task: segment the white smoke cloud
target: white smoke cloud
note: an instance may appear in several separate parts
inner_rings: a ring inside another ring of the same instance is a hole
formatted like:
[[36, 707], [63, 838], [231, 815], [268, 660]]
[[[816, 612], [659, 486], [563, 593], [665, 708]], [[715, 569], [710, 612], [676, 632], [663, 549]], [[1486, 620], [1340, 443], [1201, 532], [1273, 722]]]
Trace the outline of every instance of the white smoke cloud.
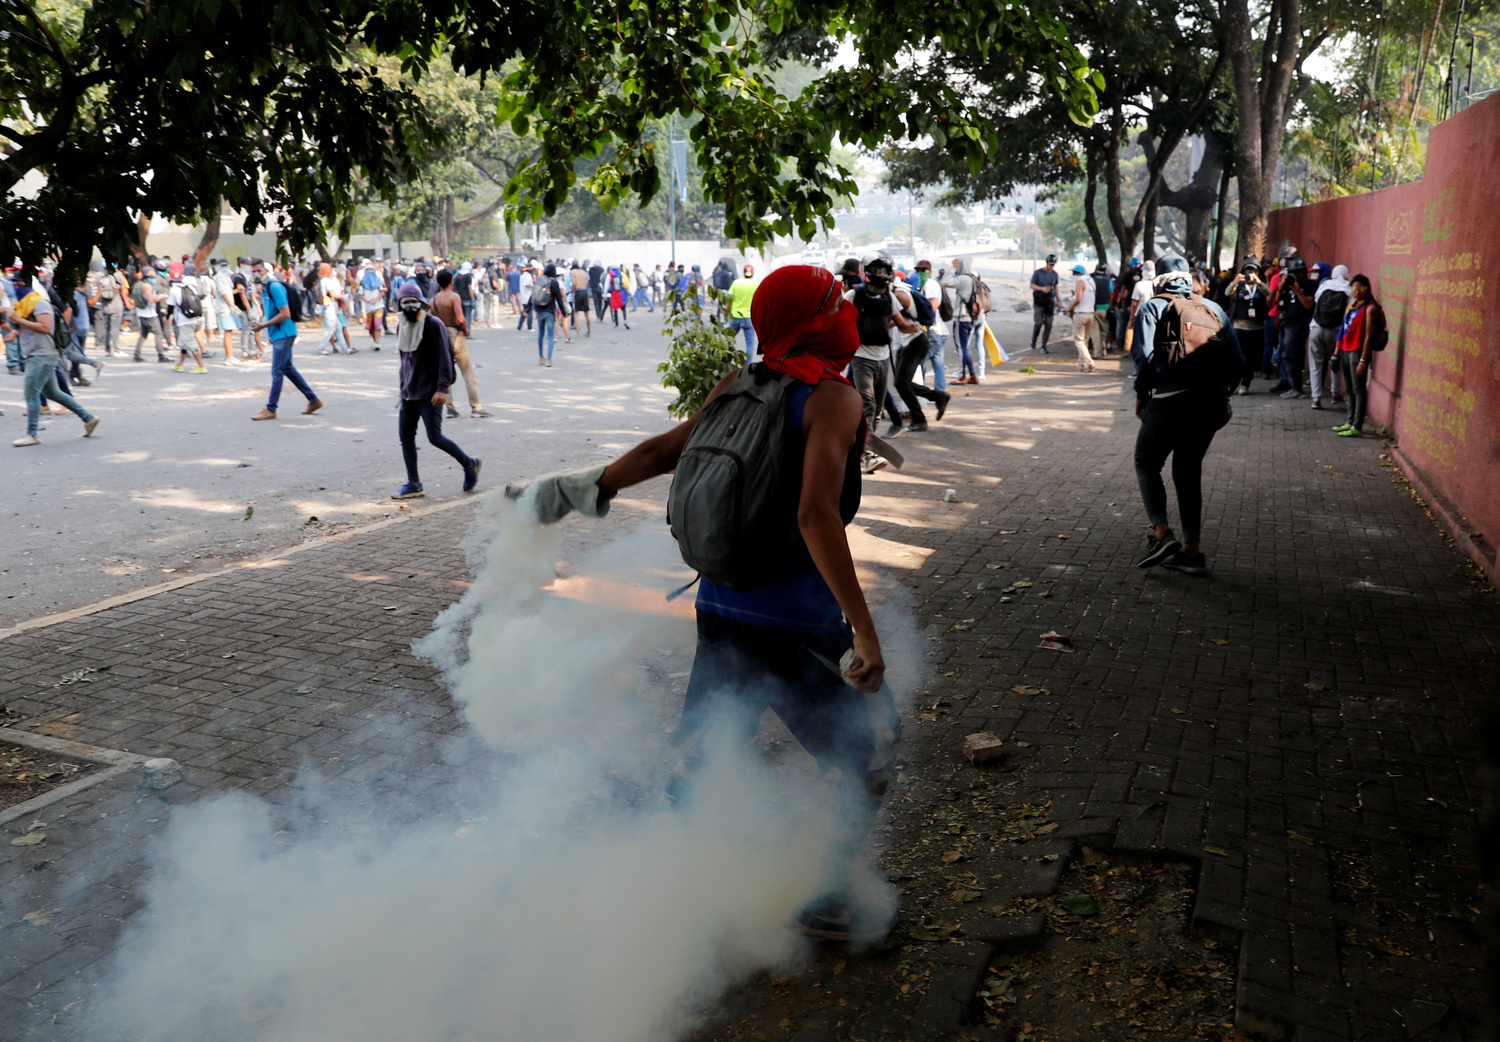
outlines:
[[[557, 531], [536, 528], [496, 496], [470, 548], [477, 578], [461, 601], [443, 613], [418, 650], [438, 663], [473, 730], [506, 764], [493, 782], [471, 787], [460, 808], [406, 822], [314, 775], [303, 778], [301, 805], [289, 809], [233, 793], [177, 811], [155, 853], [146, 906], [125, 932], [111, 976], [90, 1006], [95, 1039], [333, 1042], [668, 1040], [687, 1031], [694, 1008], [759, 967], [793, 967], [807, 952], [788, 919], [817, 889], [835, 826], [826, 789], [807, 759], [770, 768], [754, 749], [714, 749], [686, 807], [664, 812], [656, 796], [677, 755], [663, 741], [681, 700], [661, 683], [662, 669], [688, 670], [692, 620], [663, 610], [663, 593], [683, 581], [674, 546], [662, 531], [629, 535], [579, 565], [560, 591], [547, 591], [559, 545]], [[888, 902], [890, 888], [867, 867], [859, 886]]]

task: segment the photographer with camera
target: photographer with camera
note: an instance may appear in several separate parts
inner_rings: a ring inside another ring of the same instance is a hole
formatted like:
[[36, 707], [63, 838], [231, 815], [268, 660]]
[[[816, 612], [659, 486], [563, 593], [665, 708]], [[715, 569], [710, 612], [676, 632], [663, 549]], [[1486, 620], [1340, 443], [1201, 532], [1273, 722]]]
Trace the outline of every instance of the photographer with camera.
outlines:
[[[1241, 269], [1224, 291], [1225, 303], [1239, 341], [1253, 346], [1263, 342], [1265, 324], [1268, 319], [1269, 301], [1266, 285], [1262, 279], [1260, 265], [1252, 258], [1247, 258]], [[1240, 384], [1236, 393], [1240, 395], [1248, 395], [1251, 382], [1257, 367], [1257, 360], [1253, 351], [1246, 351]]]
[[1309, 279], [1306, 261], [1295, 254], [1287, 258], [1284, 272], [1277, 289], [1277, 309], [1280, 320], [1278, 349], [1281, 381], [1286, 387], [1280, 392], [1283, 399], [1298, 399], [1306, 397], [1303, 387], [1303, 376], [1313, 310], [1313, 294], [1315, 287]]

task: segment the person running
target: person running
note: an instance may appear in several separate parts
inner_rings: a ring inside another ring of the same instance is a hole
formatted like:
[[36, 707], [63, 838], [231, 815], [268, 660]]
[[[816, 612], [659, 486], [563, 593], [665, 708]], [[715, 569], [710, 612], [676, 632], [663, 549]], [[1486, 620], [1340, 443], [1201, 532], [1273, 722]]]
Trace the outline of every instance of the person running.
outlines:
[[131, 298], [136, 314], [138, 338], [134, 347], [133, 362], [142, 363], [141, 349], [147, 338], [152, 337], [159, 364], [169, 360], [165, 352], [165, 338], [157, 305], [166, 301], [166, 294], [160, 293], [154, 279], [153, 266], [149, 263], [143, 267], [131, 290]]
[[266, 405], [252, 420], [276, 420], [283, 379], [290, 380], [295, 387], [304, 394], [308, 402], [304, 415], [318, 411], [324, 405], [294, 366], [292, 356], [299, 329], [291, 317], [287, 287], [280, 279], [269, 273], [261, 258], [251, 260], [253, 282], [261, 289], [261, 309], [266, 319], [254, 324], [253, 331], [267, 330], [271, 342], [272, 356], [270, 394]]
[[1368, 402], [1367, 385], [1372, 352], [1380, 347], [1382, 334], [1386, 327], [1383, 309], [1372, 295], [1370, 279], [1362, 274], [1357, 274], [1350, 281], [1350, 299], [1341, 325], [1337, 342], [1347, 398], [1348, 410], [1346, 422], [1333, 429], [1342, 437], [1362, 437]]
[[[1151, 531], [1147, 538], [1147, 552], [1137, 564], [1141, 569], [1162, 565], [1190, 575], [1208, 575], [1207, 559], [1201, 549], [1202, 463], [1216, 432], [1228, 423], [1231, 416], [1229, 390], [1237, 382], [1244, 363], [1234, 329], [1221, 307], [1194, 294], [1186, 260], [1179, 256], [1165, 256], [1158, 263], [1152, 286], [1156, 293], [1136, 310], [1132, 342], [1137, 364], [1136, 414], [1140, 421], [1133, 461]], [[1170, 365], [1157, 335], [1170, 330], [1164, 318], [1175, 297], [1207, 310], [1218, 322], [1223, 333], [1188, 357]], [[1183, 539], [1179, 541], [1168, 522], [1166, 490], [1160, 473], [1169, 454], [1172, 458], [1172, 473], [1183, 529]]]
[[8, 294], [0, 306], [0, 316], [13, 329], [24, 377], [23, 391], [27, 409], [27, 433], [13, 442], [14, 447], [28, 447], [40, 444], [38, 435], [44, 400], [50, 400], [75, 413], [84, 423], [85, 437], [91, 436], [100, 421], [59, 386], [57, 376], [61, 359], [54, 324], [61, 321], [47, 293], [29, 286], [18, 279], [13, 284], [14, 303]]
[[[455, 366], [463, 377], [471, 411], [471, 418], [484, 418], [489, 416], [480, 403], [474, 367], [467, 349], [467, 344], [470, 328], [461, 297], [451, 288], [456, 280], [450, 269], [444, 268], [437, 273], [436, 279], [439, 290], [431, 303], [431, 313], [445, 325]], [[457, 418], [459, 414], [450, 399], [447, 408], [448, 418]]]
[[1074, 276], [1073, 297], [1066, 311], [1073, 323], [1073, 337], [1078, 358], [1078, 368], [1080, 372], [1092, 373], [1095, 369], [1094, 361], [1089, 349], [1089, 337], [1095, 335], [1095, 284], [1093, 279], [1087, 276], [1085, 266], [1076, 263], [1072, 270]]
[[773, 710], [834, 783], [840, 823], [817, 895], [794, 914], [802, 934], [819, 940], [869, 943], [884, 937], [894, 921], [892, 911], [869, 908], [855, 892], [854, 872], [886, 787], [888, 770], [877, 753], [876, 713], [889, 720], [882, 695], [886, 662], [844, 531], [859, 507], [859, 461], [866, 429], [860, 395], [842, 374], [860, 344], [852, 307], [845, 302], [837, 279], [825, 269], [791, 264], [767, 275], [753, 302], [753, 323], [761, 335], [764, 363], [731, 373], [719, 382], [695, 417], [648, 440], [608, 465], [545, 478], [506, 493], [533, 507], [541, 523], [554, 523], [571, 511], [602, 518], [619, 491], [676, 469], [697, 429], [744, 376], [790, 377], [786, 428], [802, 460], [780, 524], [788, 533], [789, 550], [765, 553], [763, 578], [747, 589], [701, 580], [697, 597], [697, 649], [679, 726], [669, 740], [685, 752], [666, 792], [673, 803], [691, 799], [700, 748], [714, 748], [699, 738], [709, 727], [728, 727], [730, 743], [741, 746], [753, 737], [765, 708]]
[[203, 355], [206, 344], [206, 335], [203, 329], [204, 302], [200, 295], [196, 269], [191, 265], [186, 265], [179, 276], [173, 278], [168, 289], [167, 302], [171, 312], [171, 320], [177, 331], [179, 359], [171, 368], [181, 373], [190, 355], [196, 364], [190, 372], [203, 375], [208, 372]]
[[632, 267], [633, 283], [633, 308], [638, 312], [642, 306], [646, 307], [649, 311], [654, 312], [655, 308], [650, 298], [648, 287], [648, 277], [641, 264], [637, 263]]
[[573, 308], [571, 323], [573, 333], [578, 331], [578, 318], [581, 313], [585, 321], [585, 336], [591, 337], [592, 323], [589, 294], [589, 276], [582, 263], [575, 260], [570, 267], [570, 277]]
[[[536, 282], [532, 292], [532, 310], [535, 314], [536, 321], [539, 364], [551, 368], [555, 341], [555, 328], [558, 311], [562, 304], [561, 288], [557, 285], [555, 265], [548, 264], [544, 269], [543, 276]], [[544, 337], [546, 342], [545, 356], [543, 350]]]
[[[928, 357], [922, 361], [924, 371], [930, 368], [932, 373], [931, 387], [937, 392], [946, 393], [947, 382], [946, 367], [946, 348], [949, 335], [949, 324], [942, 316], [942, 312], [947, 291], [940, 277], [932, 276], [930, 260], [921, 260], [916, 267], [919, 281], [917, 290], [927, 296], [934, 318], [927, 330], [929, 349]], [[946, 409], [946, 404], [939, 409], [939, 420]], [[951, 299], [949, 297], [949, 310], [952, 315]]]
[[1046, 258], [1044, 267], [1034, 270], [1029, 287], [1033, 294], [1033, 329], [1031, 339], [1031, 350], [1037, 350], [1039, 335], [1042, 354], [1050, 354], [1048, 343], [1050, 339], [1055, 313], [1057, 309], [1059, 276], [1055, 269], [1057, 258], [1055, 254], [1049, 254]]
[[480, 459], [470, 457], [442, 433], [443, 409], [452, 402], [451, 387], [456, 373], [446, 324], [430, 312], [417, 282], [407, 282], [398, 293], [397, 347], [400, 353], [400, 407], [398, 431], [407, 480], [391, 498], [406, 499], [422, 497], [425, 493], [419, 474], [416, 432], [419, 421], [424, 425], [430, 444], [454, 457], [464, 471], [463, 492], [470, 492], [476, 487], [481, 465]]
[[[892, 287], [893, 266], [888, 258], [876, 254], [863, 263], [865, 282], [844, 293], [844, 298], [855, 310], [859, 344], [850, 368], [851, 381], [862, 397], [868, 429], [875, 431], [892, 382], [892, 364], [893, 327], [899, 333], [920, 332], [920, 326], [905, 316], [903, 304]], [[872, 473], [888, 464], [883, 457], [867, 451], [863, 463], [866, 473]], [[898, 433], [901, 427], [898, 413], [887, 436]]]
[[384, 303], [386, 291], [386, 282], [380, 271], [368, 257], [362, 263], [357, 282], [359, 297], [363, 305], [366, 328], [373, 342], [373, 350], [379, 351], [381, 337], [384, 331]]

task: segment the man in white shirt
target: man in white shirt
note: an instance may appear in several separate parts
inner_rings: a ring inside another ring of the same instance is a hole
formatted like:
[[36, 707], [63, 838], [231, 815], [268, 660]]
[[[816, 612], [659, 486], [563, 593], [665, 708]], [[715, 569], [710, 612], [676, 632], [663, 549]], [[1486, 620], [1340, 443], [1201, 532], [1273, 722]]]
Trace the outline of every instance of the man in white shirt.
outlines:
[[524, 327], [528, 329], [532, 328], [533, 320], [532, 310], [530, 306], [532, 291], [535, 281], [531, 263], [526, 261], [520, 273], [518, 299], [520, 311], [520, 316], [517, 327], [518, 332]]
[[1147, 260], [1142, 263], [1139, 280], [1132, 291], [1129, 316], [1124, 349], [1125, 355], [1131, 355], [1134, 339], [1135, 318], [1141, 306], [1155, 294], [1153, 283], [1155, 276], [1155, 261]]
[[947, 381], [946, 372], [946, 347], [950, 330], [949, 323], [943, 320], [941, 314], [944, 292], [944, 287], [940, 279], [931, 275], [931, 261], [924, 260], [917, 263], [921, 290], [931, 303], [935, 321], [927, 329], [929, 352], [923, 364], [924, 373], [929, 366], [932, 371], [932, 386], [935, 391], [946, 392]]
[[215, 328], [222, 332], [226, 365], [240, 365], [233, 353], [234, 335], [242, 326], [235, 298], [235, 285], [229, 272], [227, 259], [222, 258], [212, 261], [213, 311]]
[[1089, 338], [1095, 327], [1095, 286], [1093, 280], [1087, 276], [1084, 266], [1077, 263], [1072, 270], [1074, 280], [1072, 301], [1066, 310], [1073, 322], [1073, 336], [1078, 358], [1079, 372], [1094, 372], [1095, 366], [1089, 348]]

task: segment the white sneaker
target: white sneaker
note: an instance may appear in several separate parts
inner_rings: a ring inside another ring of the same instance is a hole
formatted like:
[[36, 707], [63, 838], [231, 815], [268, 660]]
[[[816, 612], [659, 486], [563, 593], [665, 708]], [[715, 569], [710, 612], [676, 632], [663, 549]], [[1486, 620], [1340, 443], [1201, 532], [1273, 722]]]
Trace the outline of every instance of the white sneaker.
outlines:
[[18, 447], [26, 447], [40, 444], [39, 438], [29, 434], [13, 440], [13, 446]]

